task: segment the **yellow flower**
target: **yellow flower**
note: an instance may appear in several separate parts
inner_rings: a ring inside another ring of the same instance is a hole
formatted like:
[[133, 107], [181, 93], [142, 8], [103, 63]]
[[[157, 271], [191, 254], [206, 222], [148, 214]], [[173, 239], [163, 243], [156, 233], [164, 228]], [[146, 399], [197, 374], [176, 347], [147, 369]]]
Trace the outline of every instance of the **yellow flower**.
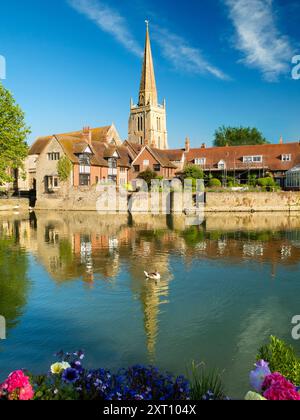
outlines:
[[68, 362], [63, 362], [59, 363], [56, 363], [52, 365], [50, 369], [52, 374], [58, 375], [64, 371], [65, 370], [71, 367]]
[[251, 401], [252, 399], [252, 401], [257, 400], [266, 400], [266, 398], [265, 398], [259, 394], [254, 392], [250, 392], [252, 391], [248, 392], [245, 398], [245, 400]]

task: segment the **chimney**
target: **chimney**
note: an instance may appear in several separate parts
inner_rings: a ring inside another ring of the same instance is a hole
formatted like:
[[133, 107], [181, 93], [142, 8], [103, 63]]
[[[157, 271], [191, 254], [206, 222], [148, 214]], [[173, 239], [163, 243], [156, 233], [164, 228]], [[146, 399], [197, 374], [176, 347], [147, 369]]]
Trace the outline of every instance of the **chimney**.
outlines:
[[84, 138], [90, 146], [92, 143], [92, 132], [90, 127], [88, 125], [87, 127], [83, 127], [82, 134], [83, 138]]
[[188, 136], [185, 141], [185, 150], [187, 153], [190, 152], [190, 140]]
[[279, 144], [284, 144], [284, 141], [282, 136], [281, 135], [279, 142]]
[[206, 149], [206, 145], [207, 144], [203, 143], [202, 142], [201, 149]]

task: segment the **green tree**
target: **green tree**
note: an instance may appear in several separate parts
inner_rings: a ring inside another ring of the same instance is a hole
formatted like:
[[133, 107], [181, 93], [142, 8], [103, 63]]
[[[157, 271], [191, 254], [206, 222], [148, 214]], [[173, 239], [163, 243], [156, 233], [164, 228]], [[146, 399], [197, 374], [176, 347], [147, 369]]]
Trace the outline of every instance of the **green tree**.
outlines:
[[188, 178], [197, 179], [204, 179], [204, 174], [203, 170], [196, 165], [190, 164], [186, 166], [183, 171], [183, 175], [184, 179], [190, 179]]
[[256, 145], [267, 144], [268, 142], [261, 132], [257, 128], [243, 127], [227, 127], [223, 126], [216, 130], [215, 135], [214, 146], [219, 147], [229, 146], [250, 145]]
[[140, 173], [138, 177], [139, 179], [143, 179], [147, 184], [149, 189], [151, 187], [151, 183], [153, 179], [154, 180], [158, 179], [158, 177], [157, 173], [153, 171], [149, 168], [142, 172]]
[[72, 169], [72, 165], [69, 159], [65, 156], [64, 156], [58, 161], [57, 166], [58, 174], [60, 181], [65, 182], [69, 179]]
[[12, 180], [11, 176], [7, 173], [7, 168], [16, 169], [23, 169], [23, 164], [28, 152], [28, 148], [26, 140], [31, 131], [25, 122], [25, 117], [23, 112], [19, 106], [16, 103], [11, 93], [0, 83], [0, 183], [11, 182]]

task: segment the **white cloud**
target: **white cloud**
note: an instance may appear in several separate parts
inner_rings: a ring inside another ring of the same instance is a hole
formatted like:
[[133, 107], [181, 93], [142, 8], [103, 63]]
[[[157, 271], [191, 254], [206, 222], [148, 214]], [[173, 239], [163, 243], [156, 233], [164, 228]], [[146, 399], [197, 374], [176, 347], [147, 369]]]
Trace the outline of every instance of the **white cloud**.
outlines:
[[196, 74], [210, 74], [219, 79], [224, 80], [230, 80], [230, 78], [222, 71], [208, 62], [204, 57], [200, 50], [191, 46], [185, 39], [165, 29], [154, 25], [153, 38], [159, 45], [162, 51], [163, 56], [173, 64], [176, 69]]
[[273, 0], [224, 0], [229, 8], [230, 16], [236, 30], [235, 48], [244, 53], [243, 63], [250, 67], [259, 69], [267, 81], [277, 81], [280, 76], [290, 72], [290, 63], [293, 52], [289, 38], [280, 33], [276, 23], [276, 17], [273, 5]]
[[101, 0], [68, 0], [68, 3], [76, 10], [97, 24], [100, 29], [111, 35], [122, 45], [128, 50], [138, 56], [142, 56], [143, 51], [128, 28], [126, 20], [119, 13], [100, 1]]

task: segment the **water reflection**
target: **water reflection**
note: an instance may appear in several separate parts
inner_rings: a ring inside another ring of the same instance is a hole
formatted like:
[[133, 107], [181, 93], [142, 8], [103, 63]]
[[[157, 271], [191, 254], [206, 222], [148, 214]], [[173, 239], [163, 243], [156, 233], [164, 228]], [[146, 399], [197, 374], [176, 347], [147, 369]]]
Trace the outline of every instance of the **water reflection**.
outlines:
[[[110, 290], [122, 293], [125, 289], [138, 301], [142, 317], [147, 352], [150, 360], [155, 361], [161, 328], [161, 315], [180, 300], [180, 293], [172, 297], [173, 279], [183, 272], [188, 286], [190, 269], [194, 263], [209, 262], [238, 269], [252, 263], [255, 267], [265, 265], [269, 271], [270, 278], [277, 279], [278, 268], [288, 266], [296, 269], [300, 259], [300, 217], [292, 214], [208, 214], [202, 226], [187, 226], [184, 216], [166, 217], [157, 217], [138, 215], [132, 218], [126, 215], [110, 216], [101, 216], [90, 212], [59, 213], [49, 211], [16, 216], [0, 215], [0, 313], [8, 317], [10, 329], [14, 326], [22, 314], [28, 293], [28, 255], [33, 255], [38, 265], [43, 267], [57, 285], [78, 284], [78, 280], [82, 281], [85, 288], [93, 289], [100, 282], [105, 283]], [[244, 350], [251, 340], [253, 329], [247, 326], [238, 339], [239, 352], [244, 354]], [[162, 280], [158, 283], [144, 279], [143, 271], [159, 270]], [[263, 314], [251, 315], [251, 326], [262, 321]], [[218, 293], [210, 291], [215, 301], [211, 306], [214, 307]], [[185, 308], [189, 313], [189, 302], [181, 302]], [[225, 290], [226, 303], [232, 294]], [[275, 306], [274, 302], [270, 300], [269, 307]], [[208, 301], [202, 303], [203, 310]], [[188, 298], [193, 300], [192, 291]], [[239, 363], [235, 369], [241, 368]]]

